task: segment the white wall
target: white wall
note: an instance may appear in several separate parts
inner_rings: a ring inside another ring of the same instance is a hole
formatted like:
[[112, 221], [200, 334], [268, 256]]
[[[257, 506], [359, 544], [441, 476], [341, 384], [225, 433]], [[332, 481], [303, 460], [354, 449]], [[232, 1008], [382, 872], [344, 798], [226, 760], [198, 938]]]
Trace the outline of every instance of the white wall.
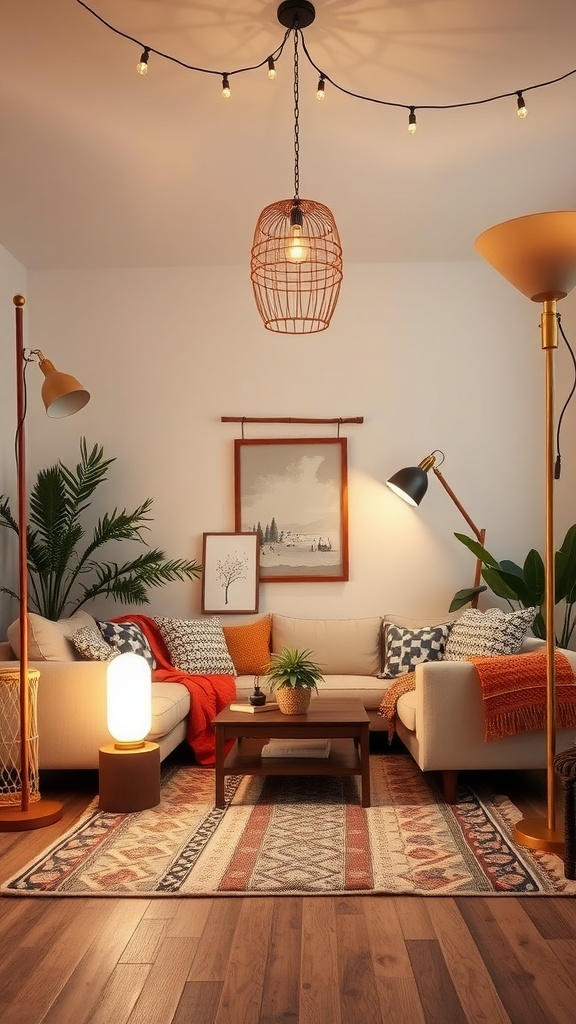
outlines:
[[[10, 496], [12, 511], [16, 516], [16, 495], [14, 445], [16, 425], [15, 317], [14, 294], [26, 294], [27, 280], [26, 269], [4, 248], [0, 246], [0, 349], [1, 353], [0, 374], [0, 494]], [[11, 530], [0, 528], [0, 584], [18, 592], [17, 547], [17, 538]], [[7, 625], [18, 615], [18, 602], [0, 594], [0, 637], [5, 637]]]
[[[92, 393], [91, 403], [77, 416], [61, 421], [47, 420], [38, 397], [30, 393], [27, 437], [29, 475], [59, 459], [76, 462], [80, 435], [104, 445], [106, 455], [117, 457], [97, 507], [99, 513], [154, 498], [151, 541], [173, 557], [200, 557], [202, 532], [233, 530], [233, 438], [240, 436], [239, 424], [221, 424], [221, 415], [272, 416], [364, 416], [364, 425], [345, 427], [349, 448], [350, 579], [348, 583], [264, 583], [260, 589], [260, 611], [341, 617], [393, 612], [443, 616], [455, 591], [472, 583], [474, 559], [453, 537], [453, 531], [469, 532], [464, 520], [434, 478], [418, 511], [398, 500], [383, 483], [391, 473], [440, 447], [446, 454], [445, 477], [478, 525], [487, 529], [487, 545], [497, 557], [522, 560], [530, 546], [544, 547], [544, 357], [540, 349], [539, 307], [525, 299], [482, 262], [461, 264], [378, 265], [346, 266], [340, 302], [330, 329], [304, 338], [273, 334], [263, 329], [254, 305], [247, 267], [61, 271], [30, 271], [26, 312], [30, 347], [40, 347], [58, 367], [76, 375]], [[563, 478], [558, 487], [558, 518], [564, 528], [573, 521], [576, 401], [565, 416]], [[149, 614], [197, 615], [200, 607], [200, 582], [185, 582], [152, 592]], [[246, 437], [332, 435], [332, 428], [270, 427], [246, 427]], [[564, 400], [571, 363], [563, 350], [558, 353], [558, 404]], [[122, 613], [120, 606], [102, 602], [90, 610], [102, 616]], [[3, 433], [2, 466], [11, 463], [12, 438]], [[562, 304], [566, 333], [576, 308], [570, 297]], [[110, 557], [126, 558], [129, 550], [116, 547]]]

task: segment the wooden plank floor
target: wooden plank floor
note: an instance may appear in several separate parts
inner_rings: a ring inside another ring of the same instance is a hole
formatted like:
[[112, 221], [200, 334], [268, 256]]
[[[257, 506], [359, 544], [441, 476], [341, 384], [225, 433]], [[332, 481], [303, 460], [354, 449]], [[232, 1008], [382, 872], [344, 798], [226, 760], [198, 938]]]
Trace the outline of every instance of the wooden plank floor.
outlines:
[[[291, 1024], [572, 1024], [576, 1019], [576, 905], [573, 899], [546, 897], [238, 897], [207, 899], [0, 898], [0, 1024]], [[3, 878], [16, 871], [71, 824], [97, 789], [97, 773], [51, 773], [42, 779], [42, 793], [64, 801], [64, 816], [57, 825], [27, 833], [0, 834], [0, 867]], [[545, 780], [542, 773], [491, 773], [491, 784], [528, 813], [544, 814]]]

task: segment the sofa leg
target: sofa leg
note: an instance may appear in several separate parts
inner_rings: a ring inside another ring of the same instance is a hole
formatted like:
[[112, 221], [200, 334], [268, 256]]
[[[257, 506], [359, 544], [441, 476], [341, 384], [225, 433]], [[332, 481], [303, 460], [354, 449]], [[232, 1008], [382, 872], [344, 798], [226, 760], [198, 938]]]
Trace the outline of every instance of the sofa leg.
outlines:
[[441, 772], [442, 791], [445, 801], [450, 804], [456, 804], [458, 779], [458, 770], [445, 770]]

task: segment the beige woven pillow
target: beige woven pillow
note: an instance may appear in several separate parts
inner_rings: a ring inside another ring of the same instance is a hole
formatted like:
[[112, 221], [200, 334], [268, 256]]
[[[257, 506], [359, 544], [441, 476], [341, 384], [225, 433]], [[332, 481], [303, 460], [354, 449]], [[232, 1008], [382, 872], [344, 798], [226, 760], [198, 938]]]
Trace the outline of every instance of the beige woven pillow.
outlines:
[[[78, 611], [69, 618], [53, 621], [31, 612], [28, 615], [28, 656], [30, 661], [63, 661], [68, 662], [77, 660], [76, 652], [69, 639], [77, 630], [83, 627], [89, 628], [95, 631], [97, 628], [95, 619], [84, 611]], [[8, 627], [7, 635], [11, 646], [18, 659], [20, 655], [19, 619]]]

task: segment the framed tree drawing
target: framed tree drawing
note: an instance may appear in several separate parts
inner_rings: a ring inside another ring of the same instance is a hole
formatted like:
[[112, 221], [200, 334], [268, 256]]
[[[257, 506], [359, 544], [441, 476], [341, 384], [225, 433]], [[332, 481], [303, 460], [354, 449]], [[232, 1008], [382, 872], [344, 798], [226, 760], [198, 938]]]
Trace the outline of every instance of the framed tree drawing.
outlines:
[[238, 531], [254, 533], [258, 540], [260, 580], [264, 582], [348, 581], [347, 438], [321, 439], [235, 440], [235, 526]]
[[259, 549], [256, 535], [252, 533], [203, 533], [202, 613], [218, 614], [258, 612], [259, 600], [258, 590], [259, 572]]

